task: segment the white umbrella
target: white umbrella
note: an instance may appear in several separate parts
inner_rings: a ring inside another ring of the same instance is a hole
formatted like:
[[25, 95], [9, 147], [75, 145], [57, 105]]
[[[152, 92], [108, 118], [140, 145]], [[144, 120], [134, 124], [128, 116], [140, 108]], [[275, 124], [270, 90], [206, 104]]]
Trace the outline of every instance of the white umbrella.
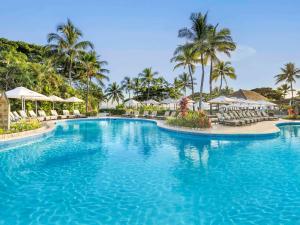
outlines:
[[84, 102], [83, 100], [78, 98], [74, 96], [72, 97], [71, 97], [67, 99], [63, 100], [66, 102], [68, 102], [73, 103], [73, 111], [74, 109], [74, 103], [81, 103]]
[[224, 96], [220, 96], [218, 97], [213, 99], [207, 102], [210, 104], [230, 104], [236, 102], [237, 100]]
[[[201, 109], [204, 110], [209, 110], [210, 109], [210, 105], [206, 102], [202, 102], [201, 105]], [[195, 105], [196, 106], [198, 107], [199, 106], [199, 102], [196, 102]]]
[[51, 100], [53, 104], [53, 110], [54, 108], [54, 102], [65, 102], [65, 100], [57, 96], [53, 95], [52, 95], [48, 97], [50, 100], [51, 98]]
[[131, 99], [127, 100], [124, 104], [124, 106], [129, 107], [138, 107], [140, 104], [141, 103], [133, 99]]
[[85, 101], [83, 100], [78, 98], [74, 96], [75, 97], [70, 97], [70, 98], [63, 100], [66, 102], [77, 103], [81, 103]]
[[178, 100], [173, 99], [170, 98], [166, 99], [165, 99], [159, 103], [164, 104], [172, 104], [173, 103], [174, 104], [178, 102]]
[[[25, 100], [42, 101], [50, 101], [50, 99], [46, 96], [36, 92], [28, 89], [24, 87], [18, 87], [16, 88], [6, 92], [6, 94], [8, 98], [17, 99], [21, 99], [22, 101], [22, 110], [25, 110]], [[36, 103], [36, 112], [37, 110], [37, 101]]]
[[156, 101], [152, 99], [142, 102], [147, 105], [156, 105], [160, 104]]
[[100, 109], [115, 109], [118, 104], [118, 102], [114, 101], [115, 102], [111, 101], [104, 101], [100, 103], [99, 106]]

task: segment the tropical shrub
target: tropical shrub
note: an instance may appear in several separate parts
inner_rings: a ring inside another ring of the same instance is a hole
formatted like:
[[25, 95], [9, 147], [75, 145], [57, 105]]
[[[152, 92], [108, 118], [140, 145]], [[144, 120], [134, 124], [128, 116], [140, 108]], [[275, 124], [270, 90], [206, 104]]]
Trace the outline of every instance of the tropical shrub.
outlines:
[[170, 125], [172, 126], [176, 126], [194, 128], [209, 128], [211, 127], [211, 123], [210, 120], [206, 114], [202, 111], [197, 111], [195, 112], [187, 112], [185, 116], [181, 116], [177, 118], [168, 118], [166, 122]]
[[6, 130], [0, 129], [0, 135], [3, 134], [16, 133], [26, 131], [37, 129], [41, 127], [41, 123], [37, 120], [36, 119], [33, 119], [29, 120], [21, 120], [17, 122], [11, 124], [10, 130]]
[[187, 115], [188, 109], [188, 99], [189, 98], [185, 97], [180, 101], [180, 113], [182, 117], [185, 117]]

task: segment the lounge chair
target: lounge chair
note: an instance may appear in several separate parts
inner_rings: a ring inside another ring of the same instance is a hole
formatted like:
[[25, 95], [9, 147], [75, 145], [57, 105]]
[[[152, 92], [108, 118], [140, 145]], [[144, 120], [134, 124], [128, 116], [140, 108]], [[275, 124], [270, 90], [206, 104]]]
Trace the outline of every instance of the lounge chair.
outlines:
[[47, 116], [44, 110], [38, 110], [38, 115], [45, 118], [45, 120], [53, 120], [57, 119], [57, 116]]
[[38, 117], [34, 111], [32, 110], [30, 110], [28, 111], [30, 118], [36, 119], [41, 122], [45, 120], [45, 118], [43, 117]]
[[252, 123], [255, 123], [257, 121], [255, 119], [251, 118], [248, 117], [245, 113], [246, 112], [241, 111], [238, 113], [242, 118], [247, 119]]
[[55, 116], [59, 119], [65, 119], [68, 117], [64, 115], [58, 115], [57, 111], [55, 110], [51, 110], [50, 113], [51, 111], [51, 116]]
[[246, 120], [240, 118], [232, 112], [229, 112], [228, 114], [232, 120], [239, 121], [241, 125], [243, 125], [247, 124]]
[[74, 116], [76, 115], [71, 115], [69, 112], [69, 110], [63, 110], [63, 115], [66, 116], [68, 116], [66, 117], [71, 119], [76, 117]]
[[126, 110], [124, 114], [121, 115], [125, 117], [130, 117], [131, 115], [131, 111], [130, 110]]
[[148, 117], [149, 116], [149, 112], [148, 111], [144, 111], [142, 117]]
[[154, 111], [149, 114], [149, 118], [155, 118], [157, 115], [157, 111]]
[[270, 116], [265, 112], [263, 111], [262, 110], [261, 115], [268, 118], [268, 120], [273, 120], [271, 121], [278, 120], [278, 117]]
[[160, 116], [155, 116], [159, 119], [165, 119], [170, 115], [170, 111], [165, 111], [164, 115]]
[[223, 115], [225, 119], [225, 125], [233, 126], [231, 125], [236, 126], [245, 125], [246, 122], [245, 121], [240, 119], [236, 119], [235, 117], [230, 115], [231, 114], [223, 113]]
[[264, 118], [258, 116], [252, 111], [248, 111], [248, 115], [249, 114], [251, 118], [254, 118], [258, 120], [258, 122], [264, 121]]
[[15, 119], [19, 120], [23, 118], [15, 111], [13, 111], [13, 116], [14, 114]]
[[74, 116], [80, 118], [85, 118], [86, 116], [80, 113], [79, 110], [74, 110], [73, 113]]
[[139, 111], [137, 109], [135, 112], [134, 110], [133, 116], [135, 117], [139, 117]]
[[232, 112], [236, 117], [237, 118], [241, 120], [244, 120], [246, 124], [251, 124], [252, 123], [252, 119], [248, 118], [243, 118], [238, 112], [234, 111]]
[[26, 119], [28, 119], [28, 117], [25, 111], [21, 110], [20, 109], [19, 113], [21, 117], [21, 118]]
[[16, 117], [15, 116], [11, 111], [10, 114], [10, 121], [12, 122], [16, 122], [20, 119]]

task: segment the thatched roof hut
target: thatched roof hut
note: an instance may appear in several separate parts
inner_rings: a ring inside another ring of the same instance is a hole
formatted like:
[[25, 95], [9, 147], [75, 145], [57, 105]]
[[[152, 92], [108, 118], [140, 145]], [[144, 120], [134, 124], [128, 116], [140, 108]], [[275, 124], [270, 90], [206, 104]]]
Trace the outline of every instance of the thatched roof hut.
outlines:
[[243, 90], [241, 89], [233, 93], [230, 97], [240, 98], [243, 99], [247, 100], [258, 101], [262, 100], [267, 101], [267, 98], [256, 92], [248, 90]]

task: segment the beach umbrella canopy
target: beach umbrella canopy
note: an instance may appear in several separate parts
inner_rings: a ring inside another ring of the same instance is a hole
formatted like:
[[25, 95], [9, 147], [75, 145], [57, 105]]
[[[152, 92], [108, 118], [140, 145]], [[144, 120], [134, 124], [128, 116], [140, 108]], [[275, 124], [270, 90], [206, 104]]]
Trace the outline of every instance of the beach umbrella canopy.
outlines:
[[160, 104], [156, 101], [152, 99], [142, 102], [147, 105], [156, 105]]
[[48, 97], [52, 102], [64, 102], [65, 100], [57, 96], [53, 95], [52, 95]]
[[85, 101], [83, 100], [78, 98], [74, 96], [69, 98], [64, 100], [66, 102], [77, 103], [81, 103]]
[[124, 103], [124, 106], [129, 107], [138, 107], [140, 104], [141, 103], [133, 99], [130, 99]]
[[174, 99], [168, 98], [166, 99], [165, 99], [159, 103], [163, 104], [175, 104], [179, 101]]
[[114, 109], [118, 106], [118, 102], [116, 101], [112, 102], [114, 101], [104, 101], [100, 103], [99, 106], [100, 109]]
[[20, 99], [42, 101], [50, 101], [50, 99], [46, 96], [44, 95], [31, 90], [24, 87], [18, 87], [16, 88], [6, 92], [7, 97], [9, 98], [16, 99]]
[[210, 104], [230, 104], [236, 102], [236, 100], [225, 96], [219, 96], [219, 97], [212, 99], [209, 101], [207, 102]]
[[260, 101], [256, 101], [256, 104], [264, 106], [277, 106], [277, 104], [263, 100], [258, 100]]
[[25, 110], [25, 100], [29, 100], [36, 101], [36, 113], [37, 111], [37, 101], [51, 101], [48, 97], [44, 95], [31, 90], [24, 87], [18, 87], [6, 92], [6, 96], [9, 98], [16, 99], [21, 99], [22, 101], [22, 110]]
[[[201, 109], [204, 110], [209, 110], [210, 109], [210, 105], [206, 102], [202, 102], [201, 105]], [[196, 102], [195, 105], [196, 107], [194, 108], [199, 107], [199, 102]], [[190, 104], [189, 103], [189, 108], [192, 109], [192, 105]]]

